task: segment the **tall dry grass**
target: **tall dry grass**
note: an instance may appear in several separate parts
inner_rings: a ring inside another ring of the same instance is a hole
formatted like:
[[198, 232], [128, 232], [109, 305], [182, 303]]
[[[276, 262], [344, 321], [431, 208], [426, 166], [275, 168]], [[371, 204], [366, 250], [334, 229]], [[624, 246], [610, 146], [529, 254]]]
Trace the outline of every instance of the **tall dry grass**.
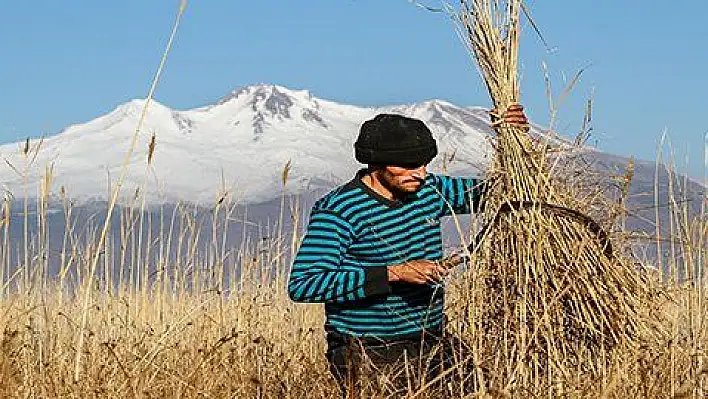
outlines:
[[[3, 203], [0, 255], [3, 273], [0, 294], [0, 396], [5, 397], [119, 397], [336, 397], [338, 393], [324, 357], [323, 307], [293, 304], [287, 297], [285, 284], [292, 253], [285, 225], [262, 228], [260, 234], [272, 237], [268, 244], [247, 239], [233, 245], [224, 241], [224, 235], [248, 224], [228, 196], [216, 201], [211, 212], [218, 217], [201, 220], [191, 206], [182, 205], [163, 215], [143, 208], [143, 200], [117, 209], [117, 224], [107, 231], [106, 248], [99, 256], [98, 273], [90, 274], [101, 224], [78, 230], [78, 219], [69, 200], [60, 204], [67, 218], [61, 248], [51, 247], [45, 218], [36, 219], [22, 210], [38, 208], [40, 216], [49, 209], [49, 184], [42, 186], [37, 205], [7, 198]], [[554, 377], [508, 384], [507, 375], [533, 363], [515, 364], [492, 352], [504, 338], [494, 341], [470, 334], [470, 316], [485, 306], [469, 299], [487, 293], [470, 291], [469, 271], [459, 270], [448, 282], [448, 330], [461, 338], [477, 337], [472, 343], [480, 356], [473, 361], [486, 384], [487, 397], [617, 397], [631, 395], [639, 397], [703, 397], [708, 381], [705, 290], [708, 231], [708, 213], [692, 214], [683, 198], [683, 181], [674, 177], [671, 225], [657, 232], [664, 252], [672, 253], [665, 268], [676, 275], [649, 272], [646, 276], [658, 284], [657, 294], [644, 310], [653, 334], [642, 337], [642, 345], [598, 352], [595, 365], [578, 364], [574, 357], [558, 365]], [[76, 374], [77, 335], [84, 333], [80, 367]], [[436, 397], [414, 389], [409, 397]], [[285, 211], [283, 219], [302, 217], [299, 212]], [[27, 246], [24, 237], [25, 226], [9, 226], [39, 222], [39, 226], [27, 226]], [[600, 377], [587, 369], [603, 364]], [[386, 386], [371, 395], [386, 398]], [[87, 309], [82, 304], [86, 294], [90, 298]]]
[[[245, 239], [238, 245], [227, 244], [226, 235], [235, 228], [248, 229], [247, 216], [236, 214], [234, 202], [222, 194], [215, 201], [207, 227], [192, 206], [181, 205], [160, 216], [146, 211], [144, 202], [139, 196], [126, 206], [114, 208], [117, 216], [95, 226], [82, 227], [67, 194], [59, 189], [65, 222], [61, 246], [51, 245], [49, 217], [53, 170], [48, 168], [33, 205], [28, 191], [18, 198], [4, 196], [0, 239], [0, 397], [338, 397], [338, 392], [324, 358], [323, 307], [314, 305], [295, 305], [286, 297], [285, 282], [300, 232], [301, 215], [296, 205], [288, 215], [283, 195], [277, 226], [264, 226], [260, 234], [274, 238], [266, 245]], [[538, 329], [527, 330], [522, 338], [514, 328], [496, 330], [500, 335], [481, 334], [490, 303], [478, 300], [496, 292], [479, 283], [484, 279], [468, 270], [453, 274], [448, 282], [448, 329], [475, 348], [471, 361], [477, 393], [452, 389], [460, 396], [519, 397], [705, 397], [708, 380], [705, 291], [708, 238], [708, 213], [705, 200], [701, 214], [691, 213], [684, 200], [681, 179], [673, 179], [670, 226], [657, 226], [655, 245], [661, 253], [668, 253], [667, 275], [643, 267], [644, 278], [652, 284], [654, 295], [641, 302], [643, 332], [636, 345], [600, 346], [583, 355], [555, 353], [544, 361], [519, 355], [518, 342], [533, 342]], [[612, 227], [613, 250], [621, 253], [628, 245], [620, 220], [625, 211], [622, 200], [610, 204], [581, 184], [570, 191], [589, 205], [594, 217]], [[527, 312], [543, 322], [546, 304], [534, 297], [524, 304]], [[28, 142], [23, 150], [29, 166], [41, 145]], [[436, 397], [427, 390], [413, 387], [408, 397]], [[547, 339], [569, 340], [567, 334], [545, 334]], [[286, 235], [287, 215], [297, 222]], [[372, 397], [387, 397], [383, 385]], [[548, 179], [567, 179], [566, 175], [548, 174]], [[593, 249], [599, 258], [602, 248]]]
[[[288, 262], [291, 256], [280, 229], [272, 229], [273, 244], [264, 248], [260, 242], [246, 238], [239, 244], [226, 244], [224, 236], [241, 222], [235, 215], [235, 205], [224, 197], [210, 210], [217, 218], [199, 219], [189, 206], [175, 207], [169, 216], [145, 209], [142, 200], [116, 209], [118, 223], [106, 231], [104, 251], [96, 255], [96, 244], [102, 231], [100, 223], [79, 231], [73, 228], [79, 221], [69, 200], [62, 203], [67, 221], [61, 248], [50, 247], [47, 219], [21, 212], [11, 217], [10, 210], [34, 209], [34, 205], [3, 203], [2, 263], [4, 271], [0, 294], [0, 396], [5, 397], [163, 397], [326, 397], [336, 390], [326, 371], [324, 355], [323, 316], [320, 308], [295, 306], [286, 296], [287, 267], [277, 267]], [[26, 226], [29, 244], [24, 246], [23, 234], [13, 236], [12, 222], [38, 222], [39, 226]], [[40, 197], [37, 209], [55, 208], [46, 195]], [[207, 230], [213, 234], [204, 241], [201, 236]], [[84, 335], [80, 348], [77, 344], [80, 333]], [[77, 374], [76, 357], [81, 356]], [[88, 296], [88, 307], [83, 301]]]

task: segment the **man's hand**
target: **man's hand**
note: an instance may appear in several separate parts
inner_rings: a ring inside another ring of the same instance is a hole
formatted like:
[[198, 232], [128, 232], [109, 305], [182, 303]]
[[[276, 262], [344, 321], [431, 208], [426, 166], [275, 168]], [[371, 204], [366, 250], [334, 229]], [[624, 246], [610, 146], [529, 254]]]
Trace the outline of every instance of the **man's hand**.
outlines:
[[529, 132], [530, 128], [527, 117], [525, 115], [523, 106], [519, 104], [510, 104], [506, 111], [500, 114], [497, 109], [492, 109], [490, 112], [490, 117], [492, 122], [492, 126], [495, 127], [503, 124], [521, 129], [525, 132]]
[[416, 284], [438, 283], [450, 272], [449, 263], [444, 263], [421, 259], [407, 262], [402, 264], [388, 267], [388, 276], [390, 282], [406, 282]]

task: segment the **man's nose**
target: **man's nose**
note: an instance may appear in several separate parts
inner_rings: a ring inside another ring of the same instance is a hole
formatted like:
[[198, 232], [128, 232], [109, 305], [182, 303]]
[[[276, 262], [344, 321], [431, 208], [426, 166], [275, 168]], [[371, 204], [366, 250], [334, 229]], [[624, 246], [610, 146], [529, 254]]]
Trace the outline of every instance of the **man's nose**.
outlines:
[[413, 177], [423, 180], [425, 179], [427, 173], [426, 168], [426, 166], [421, 166], [417, 168], [410, 171], [413, 173], [411, 173]]

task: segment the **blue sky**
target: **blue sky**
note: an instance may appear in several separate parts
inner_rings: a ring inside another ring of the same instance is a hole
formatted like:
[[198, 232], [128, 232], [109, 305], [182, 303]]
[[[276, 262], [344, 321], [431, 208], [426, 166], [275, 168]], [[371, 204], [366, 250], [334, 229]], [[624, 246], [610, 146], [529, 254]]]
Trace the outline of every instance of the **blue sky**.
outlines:
[[[489, 98], [465, 49], [456, 37], [452, 23], [444, 15], [427, 12], [403, 0], [273, 0], [269, 1], [191, 0], [156, 95], [157, 100], [174, 108], [190, 108], [214, 102], [234, 88], [257, 83], [275, 83], [295, 89], [309, 89], [318, 97], [359, 105], [381, 105], [439, 98], [461, 105], [489, 105]], [[585, 67], [581, 81], [560, 110], [557, 128], [563, 135], [574, 136], [580, 128], [583, 104], [591, 93], [594, 99], [594, 133], [589, 143], [609, 152], [654, 160], [659, 139], [666, 130], [672, 142], [677, 164], [699, 179], [704, 175], [704, 136], [708, 130], [708, 76], [707, 25], [708, 1], [686, 0], [679, 2], [639, 1], [548, 0], [527, 2], [537, 25], [554, 51], [548, 52], [530, 27], [525, 27], [522, 44], [523, 101], [532, 120], [545, 125], [549, 115], [541, 64], [547, 62], [556, 96], [574, 73]], [[96, 118], [131, 98], [145, 97], [178, 7], [178, 0], [70, 1], [0, 0], [0, 143], [56, 133], [65, 126]], [[438, 5], [437, 0], [430, 0], [425, 4]]]

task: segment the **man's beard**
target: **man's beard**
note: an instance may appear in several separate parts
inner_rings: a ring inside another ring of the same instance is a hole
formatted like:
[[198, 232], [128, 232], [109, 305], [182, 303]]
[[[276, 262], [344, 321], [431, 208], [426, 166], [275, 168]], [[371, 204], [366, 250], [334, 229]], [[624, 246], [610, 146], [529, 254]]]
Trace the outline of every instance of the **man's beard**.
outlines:
[[418, 191], [422, 186], [424, 179], [413, 177], [409, 180], [408, 180], [400, 184], [406, 184], [414, 181], [419, 183], [418, 187], [412, 190], [408, 190], [398, 185], [394, 182], [393, 178], [389, 179], [389, 176], [384, 172], [379, 180], [393, 195], [396, 198], [402, 199]]

